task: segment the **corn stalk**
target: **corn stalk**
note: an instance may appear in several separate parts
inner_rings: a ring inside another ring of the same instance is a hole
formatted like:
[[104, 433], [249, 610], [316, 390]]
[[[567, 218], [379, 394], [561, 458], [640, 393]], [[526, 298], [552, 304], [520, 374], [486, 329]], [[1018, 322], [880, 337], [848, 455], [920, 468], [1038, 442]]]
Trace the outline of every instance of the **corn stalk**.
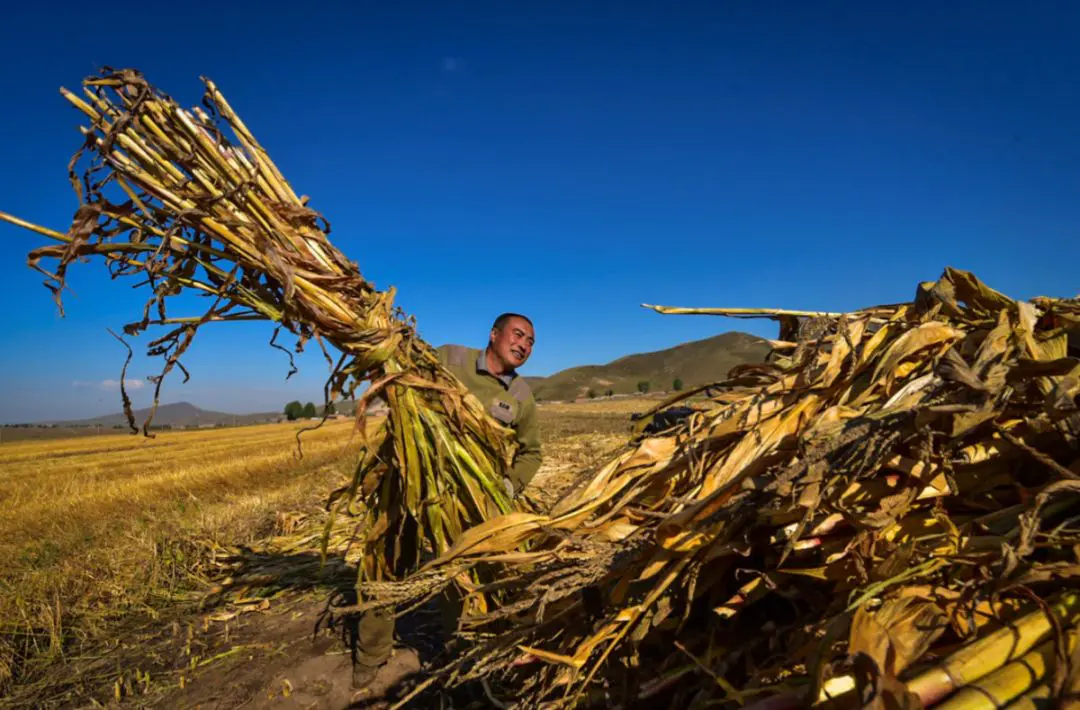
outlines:
[[[1012, 699], [1036, 690], [1039, 681], [1001, 688], [1018, 676], [1015, 662], [1032, 648], [1065, 648], [1066, 630], [1078, 625], [1078, 596], [1060, 591], [1080, 587], [1080, 343], [1080, 300], [1044, 298], [1019, 303], [989, 288], [966, 272], [948, 269], [939, 281], [920, 285], [913, 302], [840, 314], [760, 309], [663, 309], [656, 310], [774, 318], [783, 330], [769, 363], [736, 367], [683, 425], [633, 444], [542, 515], [518, 512], [492, 519], [465, 532], [449, 552], [419, 572], [429, 594], [468, 569], [486, 569], [492, 582], [473, 591], [477, 598], [498, 591], [489, 612], [463, 618], [460, 633], [475, 642], [431, 681], [450, 686], [480, 678], [525, 706], [620, 705], [644, 700], [673, 708], [761, 704], [759, 708], [931, 705], [1005, 666], [993, 688]], [[659, 690], [653, 679], [681, 678]], [[391, 583], [381, 593], [400, 602]]]
[[[361, 568], [362, 580], [394, 579], [415, 566], [421, 555], [446, 551], [461, 531], [496, 513], [514, 509], [500, 482], [514, 454], [513, 439], [439, 362], [435, 351], [418, 337], [414, 323], [393, 306], [394, 290], [378, 291], [328, 239], [329, 223], [299, 196], [211, 80], [205, 80], [203, 106], [185, 110], [135, 70], [108, 70], [84, 80], [80, 93], [61, 89], [62, 96], [88, 120], [80, 129], [85, 142], [69, 163], [70, 182], [81, 203], [67, 232], [58, 232], [0, 212], [0, 218], [57, 242], [31, 251], [28, 264], [44, 274], [60, 309], [69, 265], [85, 258], [101, 259], [114, 277], [135, 277], [150, 293], [139, 319], [123, 328], [131, 336], [153, 327], [166, 329], [148, 345], [148, 353], [164, 358], [162, 373], [155, 378], [154, 405], [142, 428], [147, 435], [165, 377], [176, 368], [188, 376], [181, 359], [202, 327], [213, 322], [263, 320], [276, 324], [272, 345], [282, 327], [298, 337], [298, 349], [311, 338], [318, 342], [332, 368], [326, 387], [327, 401], [356, 395], [361, 383], [369, 386], [358, 399], [357, 418], [362, 419], [369, 401], [380, 395], [390, 405], [386, 425], [371, 435], [360, 425], [366, 444], [350, 485], [331, 496], [333, 507], [356, 516], [366, 553]], [[200, 314], [174, 316], [170, 305], [181, 296], [201, 295], [211, 304]], [[122, 398], [133, 432], [136, 428], [126, 390]]]

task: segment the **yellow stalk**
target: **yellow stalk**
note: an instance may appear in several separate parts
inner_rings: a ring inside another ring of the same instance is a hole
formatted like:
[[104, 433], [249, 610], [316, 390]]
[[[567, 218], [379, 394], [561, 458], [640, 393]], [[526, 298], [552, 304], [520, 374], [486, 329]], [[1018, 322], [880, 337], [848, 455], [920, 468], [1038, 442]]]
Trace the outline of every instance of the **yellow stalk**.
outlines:
[[[981, 678], [996, 669], [1020, 657], [1045, 638], [1052, 630], [1051, 622], [1042, 610], [1037, 610], [979, 640], [969, 643], [936, 667], [926, 671], [907, 683], [908, 689], [920, 697], [925, 706], [933, 705], [957, 690]], [[1065, 593], [1051, 607], [1051, 611], [1060, 623], [1068, 624], [1080, 618], [1080, 593], [1070, 591]]]
[[1015, 700], [1007, 706], [1008, 710], [1046, 710], [1053, 706], [1048, 702], [1051, 697], [1052, 691], [1049, 683], [1041, 683], [1033, 688], [1023, 695]]
[[[1005, 665], [969, 686], [962, 688], [936, 707], [942, 710], [997, 710], [1023, 694], [1039, 683], [1045, 676], [1055, 661], [1055, 644], [1052, 639], [1041, 644], [1021, 657]], [[1065, 641], [1067, 655], [1076, 645], [1076, 632], [1072, 631]]]
[[653, 310], [660, 314], [677, 315], [715, 315], [729, 317], [762, 317], [781, 316], [827, 318], [838, 318], [845, 315], [857, 315], [858, 311], [848, 314], [836, 312], [825, 312], [798, 310], [746, 308], [694, 308], [641, 304], [645, 308]]
[[61, 242], [70, 242], [71, 238], [66, 234], [34, 224], [4, 212], [0, 211], [0, 220], [4, 221]]
[[251, 151], [252, 155], [269, 174], [272, 178], [271, 182], [283, 202], [290, 202], [294, 204], [300, 204], [299, 198], [293, 191], [285, 179], [256, 140], [253, 135], [212, 81], [206, 80], [206, 86], [214, 101], [225, 118], [235, 130], [238, 136]]

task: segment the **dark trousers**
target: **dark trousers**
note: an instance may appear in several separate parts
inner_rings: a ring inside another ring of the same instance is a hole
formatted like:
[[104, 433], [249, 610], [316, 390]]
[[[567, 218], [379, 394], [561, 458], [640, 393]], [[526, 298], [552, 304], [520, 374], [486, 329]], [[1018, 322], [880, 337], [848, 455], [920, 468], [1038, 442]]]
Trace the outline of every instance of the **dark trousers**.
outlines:
[[370, 667], [379, 667], [388, 660], [393, 648], [395, 621], [393, 607], [378, 610], [365, 612], [360, 618], [357, 630], [357, 638], [356, 661], [359, 665]]
[[[363, 613], [358, 623], [356, 634], [356, 663], [363, 666], [372, 667], [379, 667], [390, 658], [394, 643], [395, 617], [394, 608], [389, 607]], [[402, 579], [415, 569], [417, 560], [416, 547], [417, 524], [410, 516], [403, 521], [399, 538], [401, 545], [398, 551], [394, 550], [395, 535], [387, 535], [385, 549], [387, 556], [395, 559], [394, 574], [397, 579]]]
[[[357, 645], [356, 662], [360, 665], [374, 668], [380, 666], [390, 658], [394, 643], [395, 624], [394, 609], [388, 608], [364, 613], [360, 619], [357, 629]], [[463, 603], [456, 589], [451, 587], [439, 597], [438, 602], [440, 619], [444, 643], [449, 642], [455, 632]]]

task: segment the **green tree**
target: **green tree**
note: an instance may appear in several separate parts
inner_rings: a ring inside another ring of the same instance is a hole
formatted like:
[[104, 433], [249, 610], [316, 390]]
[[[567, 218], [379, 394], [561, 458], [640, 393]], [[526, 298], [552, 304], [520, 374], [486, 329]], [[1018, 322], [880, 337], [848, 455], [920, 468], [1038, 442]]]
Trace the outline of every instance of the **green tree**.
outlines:
[[315, 406], [313, 402], [307, 402], [303, 407], [302, 412], [302, 416], [306, 418], [313, 418], [317, 416], [317, 411]]
[[648, 393], [651, 384], [647, 381], [641, 381], [637, 383], [637, 388], [639, 392], [643, 394]]
[[681, 391], [683, 388], [683, 382], [680, 378], [676, 377], [673, 382], [672, 387], [673, 391]]
[[298, 401], [295, 400], [290, 402], [285, 406], [284, 413], [286, 417], [289, 421], [293, 421], [303, 416], [303, 405]]
[[586, 394], [589, 399], [593, 399], [597, 396], [596, 395], [593, 389], [588, 389]]
[[606, 390], [606, 396], [610, 397], [614, 395], [614, 390], [610, 388]]

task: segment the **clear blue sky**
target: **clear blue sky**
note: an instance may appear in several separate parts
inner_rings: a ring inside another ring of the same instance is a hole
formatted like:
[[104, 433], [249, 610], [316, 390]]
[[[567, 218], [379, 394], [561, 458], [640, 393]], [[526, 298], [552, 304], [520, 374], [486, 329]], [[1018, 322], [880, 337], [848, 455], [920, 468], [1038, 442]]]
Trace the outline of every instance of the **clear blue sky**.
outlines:
[[[910, 298], [917, 281], [935, 279], [947, 264], [967, 269], [1014, 297], [1077, 294], [1080, 282], [1080, 5], [1071, 2], [435, 2], [275, 3], [240, 10], [227, 3], [69, 5], [21, 2], [6, 9], [0, 31], [0, 57], [7, 68], [2, 96], [0, 209], [64, 230], [76, 205], [65, 175], [80, 118], [56, 93], [104, 65], [135, 67], [186, 105], [198, 101], [201, 73], [213, 77], [298, 190], [331, 219], [334, 240], [378, 286], [395, 285], [428, 341], [481, 345], [496, 313], [514, 309], [534, 316], [539, 339], [526, 373], [544, 374], [738, 328], [772, 335], [770, 324], [655, 315], [637, 304], [768, 306], [840, 310]], [[67, 317], [60, 320], [39, 276], [25, 267], [25, 253], [41, 240], [1, 224], [0, 290], [7, 313], [0, 364], [0, 421], [86, 416], [118, 410], [119, 395], [107, 382], [118, 378], [124, 350], [104, 330], [136, 318], [144, 298], [123, 282], [109, 282], [100, 263], [73, 267]], [[163, 399], [234, 411], [276, 409], [293, 396], [313, 399], [320, 393], [326, 365], [314, 351], [299, 360], [303, 371], [286, 384], [284, 356], [266, 347], [269, 325], [207, 328], [187, 359], [192, 381], [167, 383]], [[158, 364], [137, 359], [130, 376], [156, 374]]]

